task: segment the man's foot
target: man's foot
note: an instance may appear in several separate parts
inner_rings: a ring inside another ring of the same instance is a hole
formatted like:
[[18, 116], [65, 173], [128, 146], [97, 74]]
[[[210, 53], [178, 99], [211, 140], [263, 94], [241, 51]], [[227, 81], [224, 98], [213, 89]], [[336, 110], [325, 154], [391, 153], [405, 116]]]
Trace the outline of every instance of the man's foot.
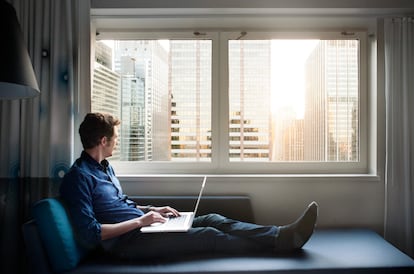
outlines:
[[275, 240], [275, 252], [279, 252], [292, 251], [299, 249], [307, 242], [313, 233], [316, 224], [318, 213], [318, 205], [316, 202], [312, 202], [301, 216], [294, 223], [287, 225], [279, 227], [279, 232]]

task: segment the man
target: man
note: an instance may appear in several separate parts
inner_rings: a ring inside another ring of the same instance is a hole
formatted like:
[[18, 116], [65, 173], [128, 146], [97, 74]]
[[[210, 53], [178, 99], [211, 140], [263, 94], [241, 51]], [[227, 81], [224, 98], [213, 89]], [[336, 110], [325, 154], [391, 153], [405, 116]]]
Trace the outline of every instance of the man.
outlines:
[[276, 253], [296, 250], [301, 248], [312, 235], [316, 222], [318, 211], [318, 207], [315, 202], [311, 203], [301, 217], [294, 223], [284, 226], [264, 226], [232, 220], [217, 214], [212, 214], [196, 217], [192, 227], [188, 232], [180, 233], [141, 233], [140, 228], [156, 222], [165, 222], [167, 215], [179, 216], [179, 212], [170, 206], [156, 207], [145, 207], [138, 205], [123, 194], [121, 186], [111, 166], [106, 159], [112, 155], [114, 149], [117, 144], [119, 120], [108, 114], [94, 113], [88, 113], [78, 129], [84, 150], [64, 178], [60, 190], [61, 196], [66, 202], [78, 238], [82, 245], [93, 247], [100, 244], [104, 250], [121, 258], [140, 259], [168, 257], [199, 253], [225, 253], [229, 254], [260, 253]]

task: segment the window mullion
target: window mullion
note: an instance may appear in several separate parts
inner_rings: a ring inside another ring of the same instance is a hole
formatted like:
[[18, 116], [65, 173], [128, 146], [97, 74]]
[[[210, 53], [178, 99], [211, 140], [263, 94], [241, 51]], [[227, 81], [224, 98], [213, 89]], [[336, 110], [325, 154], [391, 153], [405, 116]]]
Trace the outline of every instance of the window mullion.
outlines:
[[218, 101], [213, 101], [213, 106], [215, 102], [218, 110], [217, 119], [213, 119], [213, 121], [217, 121], [218, 125], [218, 132], [216, 132], [217, 139], [216, 146], [217, 162], [220, 168], [225, 170], [229, 162], [228, 156], [229, 158], [229, 123], [229, 91], [228, 46], [228, 40], [224, 34], [220, 33], [218, 36], [218, 41], [216, 49], [216, 57], [213, 49], [213, 57], [216, 62], [215, 62], [218, 66], [216, 70], [218, 81], [218, 92], [215, 97]]

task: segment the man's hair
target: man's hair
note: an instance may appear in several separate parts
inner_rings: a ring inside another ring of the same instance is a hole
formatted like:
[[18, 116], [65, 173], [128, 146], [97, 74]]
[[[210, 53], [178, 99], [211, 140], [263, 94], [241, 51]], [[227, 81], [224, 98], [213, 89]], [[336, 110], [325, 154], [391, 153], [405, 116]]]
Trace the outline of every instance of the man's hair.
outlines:
[[107, 137], [110, 141], [114, 134], [114, 127], [120, 125], [120, 120], [109, 114], [101, 113], [88, 113], [85, 117], [83, 121], [80, 125], [79, 130], [80, 138], [84, 149], [89, 149], [94, 147], [98, 145], [103, 137]]

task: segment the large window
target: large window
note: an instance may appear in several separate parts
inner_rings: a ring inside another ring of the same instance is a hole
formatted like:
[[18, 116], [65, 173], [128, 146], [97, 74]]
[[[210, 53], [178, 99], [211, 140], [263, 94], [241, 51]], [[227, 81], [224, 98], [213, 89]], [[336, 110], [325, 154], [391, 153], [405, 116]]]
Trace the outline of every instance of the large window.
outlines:
[[167, 161], [178, 162], [211, 161], [211, 103], [212, 45], [211, 40], [168, 40], [122, 40], [100, 41], [96, 43], [95, 58], [97, 63], [94, 72], [95, 76], [92, 94], [92, 111], [100, 111], [111, 112], [122, 120], [119, 145], [112, 160], [127, 161]]
[[91, 94], [92, 110], [110, 112], [122, 119], [118, 149], [112, 159], [125, 173], [134, 173], [142, 171], [241, 173], [328, 173], [360, 173], [366, 171], [366, 130], [367, 124], [364, 108], [366, 93], [366, 33], [316, 32], [308, 33], [238, 32], [175, 33], [130, 33], [124, 38], [117, 35], [106, 34], [104, 40], [97, 39], [95, 46], [95, 60], [93, 86]]
[[295, 40], [274, 39], [270, 40], [229, 40], [229, 103], [230, 125], [230, 161], [244, 161], [287, 162], [298, 161], [335, 162], [358, 162], [360, 153], [359, 118], [359, 57], [360, 45], [358, 40]]

